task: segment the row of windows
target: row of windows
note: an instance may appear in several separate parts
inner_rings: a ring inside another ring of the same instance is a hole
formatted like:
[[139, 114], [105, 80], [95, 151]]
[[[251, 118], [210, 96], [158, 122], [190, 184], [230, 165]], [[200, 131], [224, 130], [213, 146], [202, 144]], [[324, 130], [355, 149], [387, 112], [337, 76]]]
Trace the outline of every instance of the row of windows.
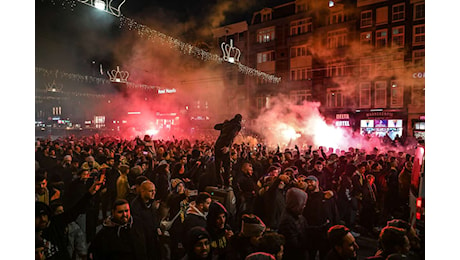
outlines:
[[[404, 47], [405, 41], [405, 26], [399, 26], [397, 27], [393, 27], [392, 30], [391, 41], [392, 39], [392, 47]], [[425, 24], [415, 25], [413, 29], [412, 46], [423, 45], [425, 42]], [[387, 47], [388, 43], [388, 29], [383, 29], [375, 31], [375, 47], [380, 48]], [[372, 45], [372, 32], [364, 32], [360, 34], [360, 41], [362, 45]]]
[[[371, 82], [364, 82], [360, 83], [359, 90], [359, 107], [371, 107], [371, 105], [374, 107], [387, 107], [387, 92], [388, 90], [386, 81], [377, 81], [374, 85], [374, 94], [372, 97], [371, 86]], [[391, 81], [390, 92], [390, 107], [401, 107], [403, 104], [403, 95], [404, 91], [403, 86], [396, 81]], [[373, 104], [370, 103], [373, 102]]]
[[[406, 17], [405, 16], [406, 12], [405, 11], [405, 3], [400, 3], [392, 6], [391, 9], [392, 10], [391, 17], [391, 21], [394, 22], [404, 21]], [[388, 8], [386, 5], [385, 7], [377, 8], [375, 12], [375, 25], [379, 25], [388, 23]], [[366, 10], [361, 12], [361, 17], [360, 24], [361, 28], [369, 27], [373, 26], [373, 10]], [[414, 11], [413, 20], [421, 20], [425, 18], [425, 3], [415, 3], [414, 6]]]
[[[390, 56], [383, 56], [371, 58], [364, 58], [360, 60], [359, 69], [359, 75], [362, 77], [370, 77], [377, 73], [381, 73], [391, 68], [391, 62], [398, 61], [403, 61], [404, 57], [404, 53], [400, 52]], [[346, 62], [342, 60], [330, 62], [326, 65], [326, 77], [335, 77], [346, 76], [352, 71], [345, 68], [352, 66], [346, 64]], [[312, 78], [312, 67], [298, 67], [290, 69], [290, 80], [304, 80]], [[425, 61], [425, 49], [415, 50], [412, 53], [412, 60], [414, 65], [424, 65]], [[275, 51], [270, 51], [257, 54], [257, 62], [261, 63], [275, 60]], [[291, 48], [291, 57], [296, 57], [296, 55], [306, 55], [306, 46], [300, 46]]]
[[[372, 86], [371, 82], [361, 82], [359, 85], [359, 107], [364, 108], [374, 107], [383, 108], [388, 106], [393, 107], [402, 107], [404, 98], [404, 87], [397, 81], [390, 81], [390, 87], [387, 87], [387, 81], [378, 81], [374, 83], [373, 92], [372, 91]], [[326, 106], [331, 108], [338, 107], [344, 107], [346, 106], [345, 102], [346, 96], [340, 88], [329, 88], [327, 91]], [[312, 95], [310, 91], [306, 90], [298, 90], [294, 91], [291, 91], [289, 96], [292, 103], [300, 105], [305, 101], [312, 101]], [[425, 95], [425, 89], [424, 85], [413, 85], [411, 94], [412, 98], [411, 103], [415, 105], [424, 105]], [[269, 97], [257, 97], [257, 107], [260, 109], [269, 107]]]

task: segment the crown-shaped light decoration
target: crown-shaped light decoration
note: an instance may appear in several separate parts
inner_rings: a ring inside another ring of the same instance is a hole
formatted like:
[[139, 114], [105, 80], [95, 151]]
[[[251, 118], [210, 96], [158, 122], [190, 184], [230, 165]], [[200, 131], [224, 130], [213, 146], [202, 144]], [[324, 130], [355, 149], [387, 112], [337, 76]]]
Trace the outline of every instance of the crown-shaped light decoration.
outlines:
[[125, 0], [77, 0], [77, 1], [82, 3], [96, 8], [100, 10], [116, 16], [119, 17], [121, 14], [121, 10], [120, 12], [121, 6], [127, 1]]
[[50, 83], [48, 83], [45, 85], [47, 93], [48, 92], [62, 92], [63, 86], [63, 84], [56, 85], [55, 80], [54, 80]]
[[117, 70], [115, 70], [107, 71], [107, 73], [111, 82], [121, 83], [125, 83], [129, 82], [127, 80], [129, 76], [129, 72], [125, 71], [120, 71], [119, 66], [117, 66]]
[[224, 60], [231, 63], [238, 63], [241, 53], [241, 51], [237, 48], [233, 46], [233, 41], [234, 40], [230, 39], [230, 44], [223, 42], [222, 41], [221, 48], [223, 52], [223, 60]]

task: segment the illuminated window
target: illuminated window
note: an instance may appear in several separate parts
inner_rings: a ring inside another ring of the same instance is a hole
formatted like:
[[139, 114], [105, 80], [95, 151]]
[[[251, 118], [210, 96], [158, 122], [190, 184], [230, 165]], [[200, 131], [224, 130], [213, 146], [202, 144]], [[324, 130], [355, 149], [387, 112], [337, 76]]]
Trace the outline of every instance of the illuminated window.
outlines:
[[276, 60], [275, 59], [275, 53], [274, 51], [270, 51], [268, 52], [258, 53], [257, 56], [257, 63], [263, 63]]
[[347, 45], [347, 30], [345, 29], [341, 29], [339, 30], [328, 32], [327, 36], [327, 40], [328, 48], [337, 48], [342, 47]]
[[424, 65], [425, 63], [425, 50], [423, 49], [421, 50], [414, 50], [412, 53], [412, 60], [414, 65]]
[[311, 74], [311, 68], [305, 67], [298, 67], [300, 68], [295, 68], [291, 69], [291, 80], [295, 81], [304, 80], [311, 78], [310, 72]]
[[269, 42], [275, 39], [275, 28], [273, 27], [269, 27], [271, 28], [266, 28], [258, 31], [257, 34], [257, 41], [258, 43], [262, 43]]
[[404, 26], [400, 26], [398, 27], [394, 27], [392, 30], [392, 47], [404, 47]]
[[387, 29], [384, 29], [376, 31], [376, 48], [382, 48], [387, 46]]
[[360, 39], [361, 45], [371, 45], [372, 43], [372, 32], [363, 32], [362, 34], [361, 32]]
[[291, 22], [290, 29], [290, 34], [291, 36], [298, 35], [310, 32], [312, 31], [312, 18], [307, 18], [303, 19]]
[[328, 89], [327, 92], [327, 106], [332, 108], [335, 107], [343, 107], [343, 95], [341, 90], [336, 88], [332, 88], [334, 89]]
[[360, 84], [360, 86], [359, 103], [360, 107], [370, 107], [371, 103], [371, 92], [370, 83], [368, 82], [364, 82]]
[[390, 90], [391, 92], [391, 107], [402, 107], [403, 105], [403, 97], [404, 91], [403, 87], [400, 82], [396, 81], [392, 81]]
[[414, 4], [414, 20], [420, 20], [425, 18], [425, 3], [418, 3]]
[[405, 18], [405, 3], [401, 3], [392, 6], [392, 22], [403, 21]]
[[425, 43], [425, 25], [423, 24], [419, 25], [417, 25], [413, 27], [413, 32], [414, 30], [413, 37], [413, 45], [421, 45]]
[[361, 14], [361, 28], [368, 27], [372, 26], [372, 10], [368, 10], [366, 11], [362, 11]]
[[295, 46], [291, 48], [290, 57], [292, 58], [306, 56], [308, 55], [307, 50], [307, 45], [302, 45], [300, 46]]
[[375, 84], [375, 99], [374, 101], [375, 107], [386, 107], [387, 90], [386, 83], [385, 81], [377, 81]]

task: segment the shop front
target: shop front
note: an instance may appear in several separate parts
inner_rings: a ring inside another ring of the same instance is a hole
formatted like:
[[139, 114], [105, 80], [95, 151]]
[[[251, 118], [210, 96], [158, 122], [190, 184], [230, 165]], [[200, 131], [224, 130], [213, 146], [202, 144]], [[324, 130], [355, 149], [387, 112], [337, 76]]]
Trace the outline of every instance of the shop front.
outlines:
[[388, 136], [391, 140], [395, 140], [396, 137], [407, 137], [407, 111], [402, 110], [398, 110], [390, 109], [392, 110], [380, 109], [371, 109], [369, 110], [356, 110], [356, 122], [359, 127], [359, 131], [361, 135], [367, 135], [379, 137], [383, 137]]

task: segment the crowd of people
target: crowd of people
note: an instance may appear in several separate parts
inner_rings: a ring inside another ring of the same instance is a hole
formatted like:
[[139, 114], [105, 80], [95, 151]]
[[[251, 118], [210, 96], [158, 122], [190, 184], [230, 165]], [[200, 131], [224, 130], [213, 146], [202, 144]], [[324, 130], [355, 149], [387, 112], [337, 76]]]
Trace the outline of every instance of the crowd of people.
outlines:
[[[36, 259], [278, 259], [356, 259], [359, 246], [355, 240], [359, 235], [379, 238], [378, 250], [367, 259], [424, 259], [423, 241], [409, 224], [409, 191], [413, 153], [375, 149], [368, 151], [361, 149], [336, 150], [309, 146], [270, 149], [262, 144], [236, 144], [232, 142], [239, 130], [239, 117], [232, 118], [215, 129], [222, 131], [219, 139], [198, 140], [178, 139], [168, 140], [154, 140], [148, 135], [127, 140], [111, 136], [65, 137], [54, 140], [42, 138], [36, 139], [35, 210]], [[232, 134], [223, 137], [226, 126]]]

